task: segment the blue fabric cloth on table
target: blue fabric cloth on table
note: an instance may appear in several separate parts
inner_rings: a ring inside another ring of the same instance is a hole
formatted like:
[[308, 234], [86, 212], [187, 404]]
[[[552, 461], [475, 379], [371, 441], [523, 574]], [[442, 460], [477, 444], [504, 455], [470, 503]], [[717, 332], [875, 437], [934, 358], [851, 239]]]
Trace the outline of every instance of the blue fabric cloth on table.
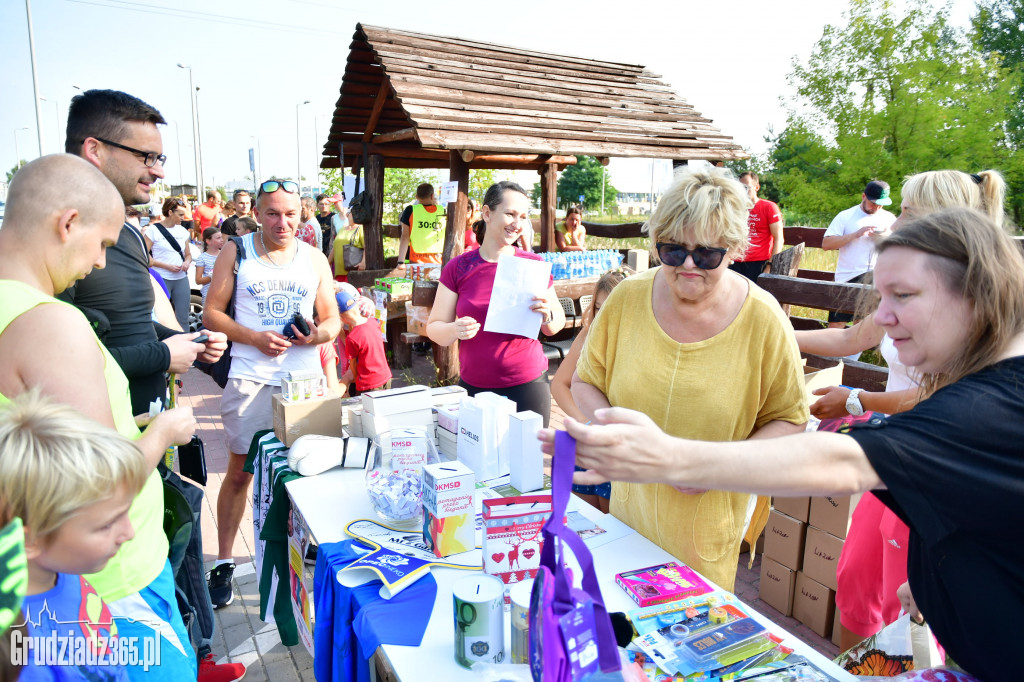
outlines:
[[351, 540], [320, 545], [314, 575], [315, 624], [314, 629], [314, 673], [317, 681], [369, 682], [368, 660], [381, 644], [420, 646], [436, 600], [437, 583], [429, 573], [387, 601], [379, 596], [381, 581], [375, 580], [354, 588], [345, 587], [336, 580], [337, 572], [363, 555], [355, 548], [363, 546]]

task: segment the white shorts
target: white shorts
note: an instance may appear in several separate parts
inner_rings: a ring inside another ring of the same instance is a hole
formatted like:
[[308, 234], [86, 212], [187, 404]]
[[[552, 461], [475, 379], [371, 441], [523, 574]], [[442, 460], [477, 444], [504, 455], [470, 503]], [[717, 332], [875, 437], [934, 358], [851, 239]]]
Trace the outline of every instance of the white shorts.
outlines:
[[272, 396], [281, 391], [280, 386], [261, 383], [245, 379], [230, 378], [224, 390], [221, 402], [223, 427], [227, 437], [229, 453], [247, 455], [253, 436], [258, 431], [273, 428]]

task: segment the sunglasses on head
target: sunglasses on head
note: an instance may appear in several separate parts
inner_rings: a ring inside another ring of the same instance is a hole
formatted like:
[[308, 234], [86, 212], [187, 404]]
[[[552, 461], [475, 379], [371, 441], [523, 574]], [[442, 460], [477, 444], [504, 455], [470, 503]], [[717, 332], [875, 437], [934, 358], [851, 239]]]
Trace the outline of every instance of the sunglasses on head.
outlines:
[[297, 183], [293, 181], [289, 181], [285, 180], [281, 181], [275, 180], [270, 180], [262, 183], [259, 187], [259, 194], [267, 193], [271, 193], [282, 190], [288, 193], [298, 194], [299, 190], [299, 187]]
[[657, 243], [656, 248], [659, 258], [663, 264], [673, 267], [683, 266], [688, 256], [692, 257], [694, 265], [698, 269], [713, 270], [720, 266], [728, 250], [727, 248], [718, 248], [699, 246], [690, 250], [679, 244], [671, 243]]

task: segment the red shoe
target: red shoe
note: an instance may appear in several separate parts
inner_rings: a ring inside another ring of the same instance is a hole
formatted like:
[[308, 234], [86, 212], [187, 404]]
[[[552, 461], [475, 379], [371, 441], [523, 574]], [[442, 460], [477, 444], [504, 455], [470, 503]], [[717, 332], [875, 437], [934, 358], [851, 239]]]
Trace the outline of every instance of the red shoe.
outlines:
[[200, 661], [198, 673], [197, 682], [233, 682], [243, 679], [246, 673], [246, 669], [245, 665], [238, 663], [215, 664], [213, 654], [209, 654]]

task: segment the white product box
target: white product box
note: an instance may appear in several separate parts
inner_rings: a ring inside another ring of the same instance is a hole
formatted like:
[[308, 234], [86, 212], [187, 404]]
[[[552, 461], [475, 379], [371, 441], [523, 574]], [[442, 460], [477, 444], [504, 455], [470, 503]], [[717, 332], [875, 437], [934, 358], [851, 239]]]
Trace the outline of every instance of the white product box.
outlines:
[[542, 416], [532, 411], [525, 411], [510, 416], [508, 433], [510, 457], [510, 484], [522, 493], [543, 489], [543, 455], [537, 434], [543, 426]]
[[362, 417], [363, 411], [361, 407], [350, 407], [345, 410], [347, 417], [347, 429], [350, 436], [360, 437], [364, 437], [364, 433], [362, 423]]
[[466, 389], [460, 386], [455, 385], [451, 386], [435, 387], [430, 389], [434, 406], [451, 405], [457, 406], [463, 397], [468, 395]]
[[458, 424], [459, 404], [451, 405], [438, 406], [434, 408], [438, 426], [442, 429], [454, 434], [458, 434]]
[[429, 408], [386, 415], [380, 415], [364, 410], [362, 414], [362, 428], [364, 437], [371, 438], [385, 431], [399, 428], [416, 427], [423, 427], [432, 439], [435, 435], [435, 427], [432, 410]]
[[400, 388], [378, 391], [374, 391], [362, 394], [362, 405], [365, 412], [370, 412], [378, 416], [385, 416], [400, 413], [431, 409], [433, 405], [430, 389], [425, 386], [410, 386]]

